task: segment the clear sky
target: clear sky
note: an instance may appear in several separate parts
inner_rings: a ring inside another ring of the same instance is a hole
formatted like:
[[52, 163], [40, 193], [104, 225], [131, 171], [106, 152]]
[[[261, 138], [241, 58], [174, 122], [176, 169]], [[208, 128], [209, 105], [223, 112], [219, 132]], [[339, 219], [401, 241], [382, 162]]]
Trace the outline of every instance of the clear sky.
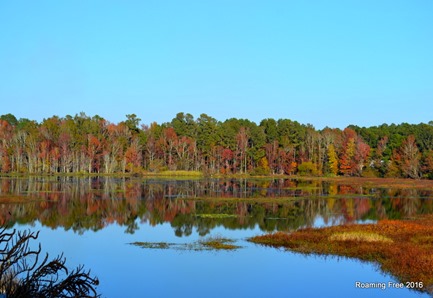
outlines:
[[171, 121], [177, 112], [188, 112], [197, 117], [203, 112], [221, 121], [229, 118], [247, 118], [256, 122], [266, 118], [285, 118], [312, 124], [319, 129], [326, 126], [343, 128], [350, 124], [368, 126], [386, 123], [426, 123], [433, 119], [433, 0], [426, 0], [256, 1], [251, 0], [113, 1], [105, 0], [43, 1], [14, 1], [0, 1], [0, 114], [12, 113], [18, 118], [27, 118], [39, 121], [53, 115], [74, 115], [82, 111], [91, 116], [97, 114], [114, 123], [124, 120], [126, 114], [135, 113], [145, 125], [155, 120], [159, 123]]

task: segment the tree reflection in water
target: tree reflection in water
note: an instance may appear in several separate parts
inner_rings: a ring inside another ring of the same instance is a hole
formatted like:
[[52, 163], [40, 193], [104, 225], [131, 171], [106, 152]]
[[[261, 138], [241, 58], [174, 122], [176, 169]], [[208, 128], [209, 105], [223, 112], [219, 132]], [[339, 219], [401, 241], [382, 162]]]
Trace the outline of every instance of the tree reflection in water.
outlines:
[[126, 227], [126, 233], [134, 233], [138, 228], [138, 221], [155, 225], [170, 222], [177, 236], [190, 235], [195, 228], [203, 237], [218, 225], [230, 229], [251, 229], [257, 226], [264, 231], [287, 231], [313, 225], [318, 217], [322, 217], [325, 224], [335, 224], [369, 219], [398, 218], [414, 215], [418, 213], [433, 213], [432, 191], [426, 190], [366, 187], [318, 181], [300, 181], [291, 179], [261, 180], [231, 179], [176, 180], [91, 177], [86, 178], [68, 177], [32, 177], [28, 178], [2, 178], [0, 194], [0, 216], [10, 228], [16, 223], [31, 223], [36, 221], [53, 228], [62, 227], [67, 230], [71, 229], [79, 233], [88, 230], [99, 230], [110, 224], [116, 223]]

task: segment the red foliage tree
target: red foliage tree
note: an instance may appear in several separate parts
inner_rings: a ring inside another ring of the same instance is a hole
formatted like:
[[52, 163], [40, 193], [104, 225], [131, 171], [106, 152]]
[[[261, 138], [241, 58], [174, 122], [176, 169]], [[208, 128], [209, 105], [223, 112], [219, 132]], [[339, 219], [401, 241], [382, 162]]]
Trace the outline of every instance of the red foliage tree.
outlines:
[[344, 175], [350, 176], [357, 175], [361, 174], [366, 161], [368, 157], [370, 151], [370, 147], [357, 135], [355, 131], [347, 127], [343, 132], [343, 142], [342, 151], [339, 162], [340, 166], [340, 172]]

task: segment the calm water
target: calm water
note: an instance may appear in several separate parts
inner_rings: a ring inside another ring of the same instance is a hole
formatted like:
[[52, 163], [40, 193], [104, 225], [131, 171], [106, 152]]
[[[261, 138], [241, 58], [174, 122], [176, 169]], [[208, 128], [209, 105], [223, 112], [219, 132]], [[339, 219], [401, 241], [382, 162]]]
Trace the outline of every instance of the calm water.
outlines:
[[[82, 264], [100, 279], [98, 291], [105, 297], [349, 297], [428, 297], [428, 295], [406, 290], [356, 289], [355, 282], [381, 282], [396, 281], [393, 277], [383, 274], [374, 265], [346, 259], [332, 257], [306, 256], [271, 248], [254, 245], [244, 240], [248, 237], [278, 230], [290, 231], [309, 226], [322, 226], [353, 222], [369, 222], [384, 218], [398, 218], [423, 213], [433, 213], [433, 190], [422, 191], [339, 185], [329, 183], [286, 180], [184, 180], [141, 179], [32, 177], [34, 178], [0, 179], [0, 195], [5, 203], [0, 204], [0, 217], [10, 228], [40, 230], [39, 240], [43, 249], [53, 257], [63, 252], [70, 267]], [[201, 251], [166, 249], [145, 249], [129, 244], [136, 241], [189, 244], [208, 236], [221, 236], [233, 239], [243, 248], [233, 251]]]

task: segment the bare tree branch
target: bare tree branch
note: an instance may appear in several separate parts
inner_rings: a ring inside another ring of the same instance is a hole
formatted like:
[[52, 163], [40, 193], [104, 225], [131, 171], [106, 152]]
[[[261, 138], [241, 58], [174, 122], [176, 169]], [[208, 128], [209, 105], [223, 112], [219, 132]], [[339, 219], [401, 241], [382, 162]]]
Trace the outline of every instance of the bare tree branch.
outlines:
[[0, 293], [6, 294], [7, 298], [20, 297], [42, 297], [46, 298], [53, 297], [99, 297], [96, 291], [96, 287], [99, 283], [99, 279], [90, 276], [90, 271], [85, 271], [84, 266], [80, 265], [69, 273], [68, 269], [65, 265], [67, 259], [61, 255], [48, 262], [48, 253], [40, 262], [41, 245], [36, 249], [30, 247], [31, 240], [35, 240], [39, 237], [39, 232], [23, 231], [15, 231], [9, 232], [4, 228], [0, 228]]

